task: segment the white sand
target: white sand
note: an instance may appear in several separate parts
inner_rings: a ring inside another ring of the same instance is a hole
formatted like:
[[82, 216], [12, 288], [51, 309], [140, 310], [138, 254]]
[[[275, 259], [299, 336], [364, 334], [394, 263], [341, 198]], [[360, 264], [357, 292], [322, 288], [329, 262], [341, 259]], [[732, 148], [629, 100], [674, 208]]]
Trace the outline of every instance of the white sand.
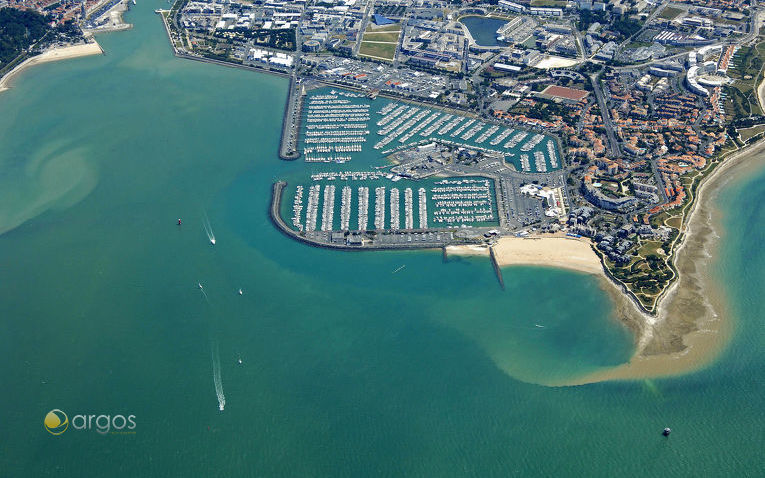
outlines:
[[[499, 239], [494, 246], [495, 257], [500, 266], [523, 265], [533, 265], [571, 269], [597, 275], [605, 276], [600, 260], [592, 249], [588, 240], [567, 237], [562, 235], [553, 235], [530, 238], [504, 237]], [[469, 246], [451, 246], [447, 248], [447, 252], [463, 255], [489, 255], [488, 248], [480, 246]]]
[[84, 56], [103, 54], [101, 47], [95, 41], [90, 43], [54, 48], [50, 49], [37, 56], [28, 59], [17, 66], [7, 74], [0, 79], [0, 92], [4, 91], [8, 89], [13, 78], [25, 69], [32, 66], [43, 63], [62, 60]]

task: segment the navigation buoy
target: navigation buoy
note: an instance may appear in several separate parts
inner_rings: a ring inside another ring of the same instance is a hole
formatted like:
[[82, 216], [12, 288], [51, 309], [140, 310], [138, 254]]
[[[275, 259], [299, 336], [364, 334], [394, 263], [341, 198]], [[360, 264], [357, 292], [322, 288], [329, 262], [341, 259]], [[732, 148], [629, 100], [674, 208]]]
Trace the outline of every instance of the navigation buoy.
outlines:
[[178, 226], [182, 225], [182, 220], [179, 218], [177, 221], [177, 225], [180, 225]]
[[671, 429], [668, 427], [667, 427], [663, 429], [662, 435], [666, 437], [668, 437], [670, 434], [671, 433]]

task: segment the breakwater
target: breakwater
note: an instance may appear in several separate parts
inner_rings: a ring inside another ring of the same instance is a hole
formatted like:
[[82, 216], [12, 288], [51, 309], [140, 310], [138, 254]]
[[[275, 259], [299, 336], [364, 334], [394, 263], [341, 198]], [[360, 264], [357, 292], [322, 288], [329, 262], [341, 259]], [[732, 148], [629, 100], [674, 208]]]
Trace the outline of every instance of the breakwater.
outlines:
[[271, 220], [282, 233], [296, 240], [318, 247], [345, 250], [362, 250], [425, 249], [443, 248], [449, 245], [458, 245], [477, 244], [481, 243], [480, 239], [459, 236], [457, 229], [422, 229], [400, 230], [360, 231], [315, 230], [311, 231], [297, 231], [291, 228], [281, 217], [281, 203], [284, 189], [288, 184], [284, 181], [279, 181], [273, 184], [270, 211]]
[[494, 248], [489, 247], [490, 257], [493, 267], [502, 290], [505, 290], [504, 282], [501, 270], [495, 255]]
[[299, 158], [298, 144], [299, 138], [303, 96], [302, 92], [303, 88], [293, 74], [290, 78], [290, 85], [282, 123], [282, 133], [279, 151], [280, 158], [284, 160], [295, 160]]

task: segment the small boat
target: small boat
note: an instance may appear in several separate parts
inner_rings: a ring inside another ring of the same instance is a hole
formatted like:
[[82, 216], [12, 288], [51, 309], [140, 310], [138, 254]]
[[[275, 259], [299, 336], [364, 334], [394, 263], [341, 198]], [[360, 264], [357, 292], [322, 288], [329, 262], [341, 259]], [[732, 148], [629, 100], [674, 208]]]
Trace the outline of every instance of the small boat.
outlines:
[[177, 225], [179, 226], [182, 225], [182, 220], [179, 218], [177, 221]]
[[668, 427], [667, 427], [663, 429], [662, 435], [666, 437], [668, 437], [670, 434], [671, 433], [671, 429]]
[[241, 365], [243, 362], [241, 358], [242, 357], [239, 357], [237, 362]]
[[202, 284], [198, 282], [198, 286], [200, 290], [203, 290], [203, 288]]
[[210, 241], [211, 244], [214, 245], [216, 244], [216, 242], [215, 238], [211, 238]]
[[535, 324], [535, 327], [540, 328], [544, 328], [545, 326], [539, 324]]
[[240, 288], [238, 291], [239, 296], [240, 295], [243, 295], [243, 290]]
[[136, 5], [136, 0], [132, 0], [133, 5]]

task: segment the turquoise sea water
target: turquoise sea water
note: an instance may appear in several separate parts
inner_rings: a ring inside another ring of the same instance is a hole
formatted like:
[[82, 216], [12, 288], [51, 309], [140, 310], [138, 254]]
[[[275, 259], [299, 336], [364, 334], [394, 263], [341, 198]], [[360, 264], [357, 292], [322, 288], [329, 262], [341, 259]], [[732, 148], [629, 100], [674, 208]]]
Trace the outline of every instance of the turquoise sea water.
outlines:
[[[728, 189], [722, 200], [726, 232], [717, 273], [726, 287], [738, 331], [718, 363], [700, 372], [679, 378], [552, 388], [533, 384], [577, 375], [627, 361], [632, 351], [632, 337], [614, 318], [610, 302], [595, 280], [586, 275], [541, 268], [506, 268], [504, 293], [486, 259], [442, 259], [440, 252], [345, 253], [311, 248], [283, 237], [267, 219], [272, 182], [302, 174], [305, 164], [277, 160], [278, 137], [287, 84], [283, 79], [173, 58], [159, 18], [151, 12], [163, 2], [141, 2], [127, 16], [135, 30], [98, 37], [108, 55], [46, 65], [26, 71], [0, 99], [0, 341], [5, 358], [0, 363], [0, 428], [5, 434], [0, 454], [1, 476], [615, 476], [757, 476], [762, 470], [763, 428], [762, 293], [765, 258], [761, 246], [765, 184], [763, 171]], [[45, 431], [42, 420], [52, 408], [75, 414], [136, 415], [135, 434], [102, 434], [71, 428], [56, 438]], [[217, 348], [226, 407], [219, 412], [214, 379], [214, 352]], [[218, 243], [211, 247], [201, 223], [208, 217]], [[675, 430], [668, 440], [658, 434], [665, 425]]]

